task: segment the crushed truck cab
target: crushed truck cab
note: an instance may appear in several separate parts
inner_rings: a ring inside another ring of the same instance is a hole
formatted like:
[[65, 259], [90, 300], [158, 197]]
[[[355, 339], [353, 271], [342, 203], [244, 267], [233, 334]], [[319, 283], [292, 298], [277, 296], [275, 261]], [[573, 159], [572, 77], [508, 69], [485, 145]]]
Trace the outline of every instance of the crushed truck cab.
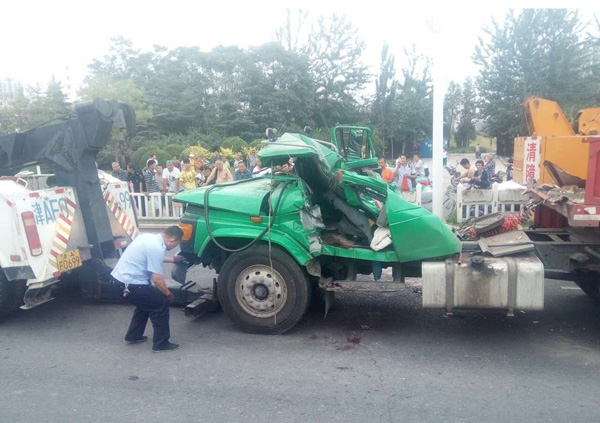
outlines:
[[[186, 206], [179, 225], [185, 233], [180, 252], [188, 259], [172, 273], [182, 283], [186, 282], [186, 267], [199, 264], [213, 268], [219, 273], [217, 289], [220, 302], [227, 314], [245, 331], [262, 333], [281, 333], [293, 327], [305, 312], [312, 295], [325, 295], [327, 305], [333, 292], [342, 291], [365, 292], [391, 292], [404, 289], [404, 276], [421, 276], [422, 262], [456, 256], [461, 252], [462, 245], [446, 224], [426, 210], [405, 200], [382, 181], [345, 169], [347, 161], [332, 144], [303, 135], [286, 133], [275, 140], [267, 141], [259, 154], [261, 162], [272, 166], [272, 175], [232, 183], [199, 188], [181, 193], [173, 200]], [[393, 281], [381, 282], [383, 268], [392, 268]], [[294, 167], [290, 170], [282, 165], [294, 158]], [[357, 275], [372, 275], [369, 280]]]

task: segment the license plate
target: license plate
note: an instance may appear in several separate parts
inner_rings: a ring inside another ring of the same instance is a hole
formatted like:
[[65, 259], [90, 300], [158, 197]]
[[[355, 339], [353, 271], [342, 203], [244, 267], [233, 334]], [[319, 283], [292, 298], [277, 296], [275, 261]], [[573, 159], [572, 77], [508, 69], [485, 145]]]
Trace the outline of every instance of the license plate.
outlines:
[[82, 265], [82, 261], [79, 249], [74, 249], [76, 250], [69, 251], [62, 254], [58, 255], [57, 260], [58, 270], [61, 272], [65, 272], [73, 269], [78, 267]]

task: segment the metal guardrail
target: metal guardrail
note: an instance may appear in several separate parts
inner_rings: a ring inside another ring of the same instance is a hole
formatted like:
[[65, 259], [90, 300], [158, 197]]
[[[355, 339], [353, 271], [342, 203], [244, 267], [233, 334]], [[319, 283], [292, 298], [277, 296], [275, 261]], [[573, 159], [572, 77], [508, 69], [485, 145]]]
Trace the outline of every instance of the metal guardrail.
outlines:
[[178, 221], [182, 214], [182, 209], [181, 204], [172, 202], [172, 198], [177, 194], [173, 193], [167, 193], [163, 194], [159, 193], [154, 193], [147, 195], [144, 193], [130, 193], [131, 196], [135, 204], [138, 220], [141, 224], [145, 221], [152, 221], [156, 220], [171, 221], [175, 222]]
[[498, 212], [515, 212], [519, 210], [521, 206], [528, 202], [528, 198], [523, 198], [523, 193], [527, 188], [523, 186], [518, 188], [501, 189], [499, 183], [494, 183], [490, 189], [476, 189], [468, 188], [461, 184], [457, 185], [457, 202], [456, 206], [457, 214], [457, 222], [460, 223], [472, 217], [477, 217]]

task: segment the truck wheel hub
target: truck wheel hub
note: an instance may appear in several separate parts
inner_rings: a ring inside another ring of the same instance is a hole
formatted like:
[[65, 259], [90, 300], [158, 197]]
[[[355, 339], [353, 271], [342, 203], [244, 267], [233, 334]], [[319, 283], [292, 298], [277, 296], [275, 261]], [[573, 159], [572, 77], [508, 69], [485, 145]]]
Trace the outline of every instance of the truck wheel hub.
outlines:
[[235, 289], [236, 298], [239, 305], [244, 311], [253, 316], [262, 318], [266, 318], [274, 316], [284, 307], [287, 300], [287, 287], [284, 278], [274, 269], [266, 265], [255, 265], [247, 268], [241, 272], [236, 280]]

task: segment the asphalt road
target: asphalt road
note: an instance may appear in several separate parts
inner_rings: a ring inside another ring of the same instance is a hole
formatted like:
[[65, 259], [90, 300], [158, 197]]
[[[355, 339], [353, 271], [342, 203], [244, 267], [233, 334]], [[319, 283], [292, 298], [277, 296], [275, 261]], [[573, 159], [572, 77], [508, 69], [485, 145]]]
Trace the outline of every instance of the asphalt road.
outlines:
[[[181, 350], [163, 354], [152, 354], [150, 342], [129, 346], [121, 342], [133, 309], [130, 305], [85, 301], [68, 294], [35, 309], [20, 312], [0, 323], [0, 422], [246, 422], [567, 422], [600, 421], [600, 308], [571, 283], [549, 280], [546, 286], [546, 311], [507, 317], [498, 312], [461, 312], [455, 317], [446, 317], [441, 310], [422, 310], [419, 286], [414, 286], [401, 293], [382, 295], [340, 294], [332, 311], [324, 320], [322, 312], [310, 312], [293, 331], [281, 336], [260, 336], [241, 333], [224, 314], [213, 314], [189, 321], [178, 308], [171, 308], [172, 341], [181, 343]], [[213, 275], [209, 270], [197, 270], [190, 275], [208, 285]]]

